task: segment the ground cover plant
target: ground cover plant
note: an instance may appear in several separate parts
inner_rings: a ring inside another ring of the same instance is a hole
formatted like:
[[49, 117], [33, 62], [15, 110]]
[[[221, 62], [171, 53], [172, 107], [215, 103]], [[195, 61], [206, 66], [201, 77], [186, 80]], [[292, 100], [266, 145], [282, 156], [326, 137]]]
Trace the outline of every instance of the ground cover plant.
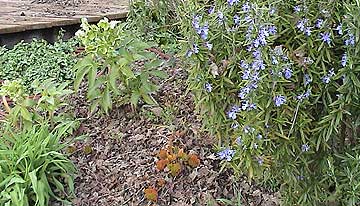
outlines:
[[[283, 205], [327, 205], [334, 202], [343, 205], [356, 205], [360, 198], [354, 191], [360, 181], [356, 174], [346, 177], [344, 173], [358, 167], [359, 163], [352, 162], [358, 154], [359, 78], [359, 5], [359, 1], [253, 1], [220, 0], [202, 2], [190, 1], [182, 2], [181, 13], [184, 36], [188, 37], [185, 56], [191, 64], [189, 83], [195, 95], [197, 107], [204, 120], [204, 128], [219, 138], [218, 155], [223, 161], [223, 166], [232, 168], [238, 175], [247, 174], [250, 181], [254, 179], [281, 191]], [[351, 186], [346, 183], [356, 181], [355, 185]]]
[[0, 80], [14, 80], [21, 79], [26, 88], [26, 90], [31, 91], [31, 86], [34, 80], [43, 81], [50, 78], [55, 79], [60, 83], [64, 81], [71, 80], [74, 78], [74, 74], [71, 70], [76, 62], [76, 59], [73, 53], [77, 42], [73, 40], [67, 41], [62, 41], [60, 37], [59, 40], [53, 44], [51, 44], [43, 40], [38, 40], [34, 39], [31, 43], [20, 42], [11, 49], [2, 48], [0, 51]]

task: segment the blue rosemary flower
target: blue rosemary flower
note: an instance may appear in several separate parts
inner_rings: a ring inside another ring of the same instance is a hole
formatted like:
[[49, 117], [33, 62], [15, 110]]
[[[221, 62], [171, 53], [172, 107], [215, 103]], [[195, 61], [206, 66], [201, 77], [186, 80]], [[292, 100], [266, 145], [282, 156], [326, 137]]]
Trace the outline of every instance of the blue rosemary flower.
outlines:
[[213, 14], [215, 11], [215, 7], [213, 6], [209, 8], [208, 13], [209, 14]]
[[233, 129], [237, 129], [239, 126], [240, 125], [236, 122], [235, 122], [231, 124], [231, 128]]
[[275, 96], [274, 101], [276, 107], [280, 107], [282, 105], [286, 103], [286, 97], [281, 95], [277, 95], [279, 96]]
[[240, 90], [240, 91], [238, 95], [239, 98], [241, 99], [245, 99], [247, 95], [248, 94], [249, 94], [251, 90], [248, 86], [244, 87]]
[[335, 74], [333, 67], [328, 73], [329, 74], [324, 75], [322, 78], [323, 83], [328, 84], [330, 81], [332, 76], [333, 77]]
[[220, 159], [222, 160], [231, 161], [233, 157], [235, 154], [235, 150], [233, 150], [229, 148], [225, 148], [225, 149], [217, 153]]
[[260, 70], [264, 70], [265, 69], [265, 65], [263, 60], [261, 59], [257, 59], [259, 60], [255, 60], [252, 64], [251, 67], [252, 65], [252, 69], [254, 69], [256, 71]]
[[273, 65], [277, 65], [279, 63], [278, 59], [274, 56], [271, 56], [271, 60]]
[[219, 23], [223, 23], [224, 19], [224, 16], [222, 12], [220, 11], [217, 12], [218, 21]]
[[199, 24], [201, 17], [202, 16], [197, 15], [196, 14], [193, 18], [192, 25], [193, 27], [197, 32], [200, 28], [200, 22]]
[[206, 91], [210, 93], [211, 91], [212, 93], [212, 85], [211, 84], [207, 82], [208, 83], [205, 83], [204, 87]]
[[249, 23], [253, 21], [254, 20], [250, 17], [252, 16], [246, 15], [244, 18], [245, 22]]
[[304, 31], [304, 32], [307, 37], [311, 36], [311, 31], [312, 33], [311, 28], [312, 27], [306, 27]]
[[275, 35], [277, 32], [277, 27], [273, 25], [271, 26], [269, 26], [268, 29], [268, 33], [271, 35]]
[[185, 56], [189, 58], [190, 57], [192, 57], [190, 56], [194, 53], [193, 52], [192, 50], [189, 50], [187, 51]]
[[235, 15], [234, 18], [234, 23], [235, 25], [239, 25], [240, 21], [240, 17], [237, 15]]
[[250, 11], [251, 7], [250, 8], [249, 2], [247, 2], [243, 4], [242, 7], [243, 12], [247, 13], [248, 12]]
[[213, 46], [211, 43], [207, 42], [206, 43], [206, 48], [207, 46], [208, 50], [212, 50]]
[[345, 41], [345, 45], [348, 46], [354, 46], [355, 44], [355, 39], [354, 34], [350, 33], [349, 32], [348, 37]]
[[237, 114], [240, 110], [240, 107], [239, 107], [235, 105], [227, 112], [228, 119], [229, 118], [233, 120], [235, 120], [237, 118]]
[[264, 162], [262, 158], [261, 157], [257, 157], [259, 158], [256, 158], [258, 163], [260, 166], [263, 165], [263, 161]]
[[292, 76], [293, 71], [288, 67], [284, 69], [284, 78], [286, 79], [290, 79]]
[[241, 107], [242, 110], [248, 110], [250, 106], [251, 105], [249, 101], [243, 101]]
[[199, 46], [198, 48], [197, 44], [193, 44], [193, 51], [195, 54], [199, 53]]
[[301, 12], [301, 6], [300, 5], [296, 5], [295, 7], [294, 5], [294, 12], [297, 13]]
[[326, 84], [328, 84], [330, 81], [330, 77], [326, 75], [322, 77], [322, 82]]
[[346, 66], [347, 62], [347, 55], [348, 54], [344, 53], [341, 60], [341, 64], [344, 68]]
[[262, 59], [262, 54], [260, 49], [255, 50], [253, 53], [252, 51], [253, 57], [257, 60]]
[[245, 134], [252, 133], [255, 131], [255, 128], [249, 126], [245, 126], [243, 129], [243, 130]]
[[272, 15], [274, 15], [276, 13], [276, 9], [277, 8], [273, 7], [269, 10], [269, 14]]
[[299, 175], [298, 174], [297, 179], [301, 181], [305, 179], [305, 177], [301, 175]]
[[302, 152], [306, 152], [310, 150], [310, 146], [307, 144], [303, 144], [301, 147]]
[[242, 145], [243, 143], [243, 142], [241, 138], [242, 137], [238, 137], [235, 142], [237, 143], [235, 144]]
[[339, 35], [343, 35], [343, 33], [342, 24], [340, 24], [335, 28], [336, 32], [337, 30]]
[[244, 71], [242, 77], [241, 76], [242, 80], [248, 80], [250, 77], [251, 73], [252, 72], [248, 69]]
[[329, 45], [330, 45], [331, 41], [331, 36], [329, 32], [324, 32], [326, 33], [321, 33], [321, 40]]
[[297, 96], [298, 101], [301, 102], [310, 96], [311, 92], [311, 91], [309, 88], [306, 92]]
[[209, 29], [207, 21], [202, 28], [201, 26], [198, 30], [198, 33], [203, 40], [205, 40], [209, 37], [208, 36]]
[[316, 26], [315, 24], [316, 28], [321, 28], [324, 22], [324, 20], [322, 19], [317, 19], [316, 22]]
[[238, 3], [239, 0], [227, 0], [227, 1], [229, 5], [229, 6], [233, 6], [233, 5]]
[[300, 31], [304, 32], [306, 26], [309, 20], [305, 18], [304, 18], [300, 20], [299, 20], [296, 26]]
[[258, 140], [260, 140], [264, 137], [260, 134], [258, 134], [257, 137]]
[[249, 65], [243, 60], [241, 60], [240, 63], [240, 67], [244, 69], [248, 69], [249, 67]]

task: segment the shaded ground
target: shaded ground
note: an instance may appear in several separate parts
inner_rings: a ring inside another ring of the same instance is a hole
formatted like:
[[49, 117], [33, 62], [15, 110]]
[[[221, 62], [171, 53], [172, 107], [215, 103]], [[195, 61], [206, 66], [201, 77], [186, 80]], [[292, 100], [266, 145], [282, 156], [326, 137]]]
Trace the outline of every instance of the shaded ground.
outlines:
[[[212, 150], [214, 142], [210, 137], [200, 133], [200, 122], [195, 118], [194, 107], [191, 95], [185, 93], [185, 83], [186, 75], [184, 71], [169, 67], [165, 68], [169, 74], [169, 79], [163, 82], [161, 89], [156, 98], [161, 107], [149, 107], [143, 106], [133, 113], [129, 107], [115, 108], [109, 116], [103, 117], [96, 116], [86, 119], [82, 126], [83, 133], [89, 134], [89, 138], [85, 141], [76, 143], [77, 150], [71, 157], [80, 171], [76, 179], [76, 194], [78, 198], [74, 200], [75, 206], [81, 206], [150, 205], [144, 197], [144, 189], [155, 184], [160, 181], [165, 180], [165, 184], [159, 192], [159, 200], [156, 205], [172, 205], [176, 206], [199, 205], [221, 205], [216, 203], [215, 198], [235, 198], [240, 190], [243, 205], [262, 205], [267, 206], [278, 205], [278, 199], [277, 194], [267, 193], [248, 183], [244, 180], [238, 180], [228, 171], [220, 173], [219, 162]], [[157, 152], [168, 144], [169, 138], [174, 137], [175, 133], [182, 135], [175, 136], [174, 144], [184, 148], [188, 152], [198, 154], [202, 162], [196, 169], [184, 169], [179, 176], [174, 178], [163, 172], [157, 172], [155, 165]], [[86, 117], [87, 104], [82, 95], [72, 100], [78, 117]]]

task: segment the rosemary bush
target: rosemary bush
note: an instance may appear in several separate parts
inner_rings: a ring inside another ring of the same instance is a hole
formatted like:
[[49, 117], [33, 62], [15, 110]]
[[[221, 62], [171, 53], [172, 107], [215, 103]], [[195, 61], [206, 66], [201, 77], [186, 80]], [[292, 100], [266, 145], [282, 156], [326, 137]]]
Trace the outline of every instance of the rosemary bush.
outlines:
[[360, 165], [359, 158], [359, 97], [360, 81], [359, 77], [360, 65], [359, 47], [360, 27], [360, 1], [314, 0], [265, 0], [216, 0], [212, 1], [183, 1], [179, 6], [179, 14], [182, 18], [182, 28], [183, 36], [187, 37], [184, 54], [190, 65], [189, 74], [189, 85], [195, 95], [197, 108], [204, 121], [204, 128], [219, 138], [219, 158], [223, 160], [223, 166], [230, 166], [238, 175], [247, 174], [250, 179], [254, 179], [268, 185], [275, 182], [275, 189], [281, 189], [283, 205], [326, 205], [333, 203], [344, 205], [357, 205], [359, 201], [360, 176], [358, 170]]

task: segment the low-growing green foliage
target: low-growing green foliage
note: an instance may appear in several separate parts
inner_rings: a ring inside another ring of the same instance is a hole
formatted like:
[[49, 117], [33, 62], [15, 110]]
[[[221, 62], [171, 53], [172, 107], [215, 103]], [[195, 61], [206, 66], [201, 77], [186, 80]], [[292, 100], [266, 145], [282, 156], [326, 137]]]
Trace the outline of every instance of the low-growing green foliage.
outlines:
[[[183, 1], [179, 6], [183, 36], [187, 37], [185, 56], [190, 64], [189, 75], [189, 84], [195, 95], [197, 108], [204, 121], [204, 128], [219, 138], [219, 158], [223, 159], [223, 166], [232, 167], [237, 175], [247, 174], [249, 178], [272, 184], [276, 182], [282, 194], [283, 205], [325, 205], [333, 201], [346, 205], [356, 205], [359, 197], [354, 190], [360, 181], [355, 171], [358, 166], [354, 161], [345, 161], [338, 157], [348, 157], [347, 152], [354, 157], [360, 152], [357, 146], [359, 139], [360, 57], [359, 53], [360, 23], [360, 0], [347, 1], [287, 0], [283, 1], [271, 0], [216, 0], [214, 1]], [[349, 175], [352, 171], [356, 175]]]
[[53, 44], [50, 44], [44, 40], [38, 40], [34, 39], [31, 43], [20, 42], [11, 49], [2, 48], [0, 51], [0, 80], [12, 80], [21, 79], [26, 86], [26, 90], [31, 91], [31, 86], [34, 80], [43, 81], [50, 78], [54, 78], [60, 83], [67, 80], [71, 80], [75, 77], [72, 69], [77, 60], [73, 54], [76, 43], [75, 39], [66, 42], [61, 40]]
[[60, 142], [69, 135], [76, 126], [77, 122], [71, 122], [58, 125], [56, 128], [50, 131], [48, 124], [33, 126], [31, 129], [18, 132], [8, 128], [0, 137], [0, 205], [7, 206], [49, 206], [50, 200], [70, 204], [68, 200], [74, 196], [74, 175], [76, 170], [72, 162], [61, 151], [69, 144]]
[[[91, 25], [84, 19], [82, 23], [82, 29], [77, 32], [78, 38], [85, 47], [86, 56], [75, 66], [76, 75], [75, 84], [75, 88], [77, 91], [86, 76], [88, 84], [87, 98], [91, 101], [91, 111], [94, 112], [98, 105], [107, 113], [112, 107], [114, 99], [120, 104], [125, 104], [130, 103], [135, 107], [141, 99], [148, 104], [154, 104], [157, 102], [153, 99], [152, 95], [159, 87], [151, 81], [151, 77], [158, 77], [162, 78], [166, 77], [166, 73], [156, 68], [163, 63], [152, 53], [145, 50], [151, 47], [139, 39], [130, 31], [124, 29], [125, 24], [115, 21], [108, 22], [108, 18], [100, 21], [97, 25]], [[137, 61], [145, 61], [144, 68], [140, 68], [133, 64]]]
[[166, 0], [132, 0], [130, 6], [130, 11], [128, 15], [127, 28], [136, 31], [140, 34], [141, 38], [148, 42], [154, 42], [167, 53], [176, 53], [179, 49], [179, 44], [177, 40], [180, 34], [178, 17], [176, 13], [176, 5], [177, 0], [170, 1]]

